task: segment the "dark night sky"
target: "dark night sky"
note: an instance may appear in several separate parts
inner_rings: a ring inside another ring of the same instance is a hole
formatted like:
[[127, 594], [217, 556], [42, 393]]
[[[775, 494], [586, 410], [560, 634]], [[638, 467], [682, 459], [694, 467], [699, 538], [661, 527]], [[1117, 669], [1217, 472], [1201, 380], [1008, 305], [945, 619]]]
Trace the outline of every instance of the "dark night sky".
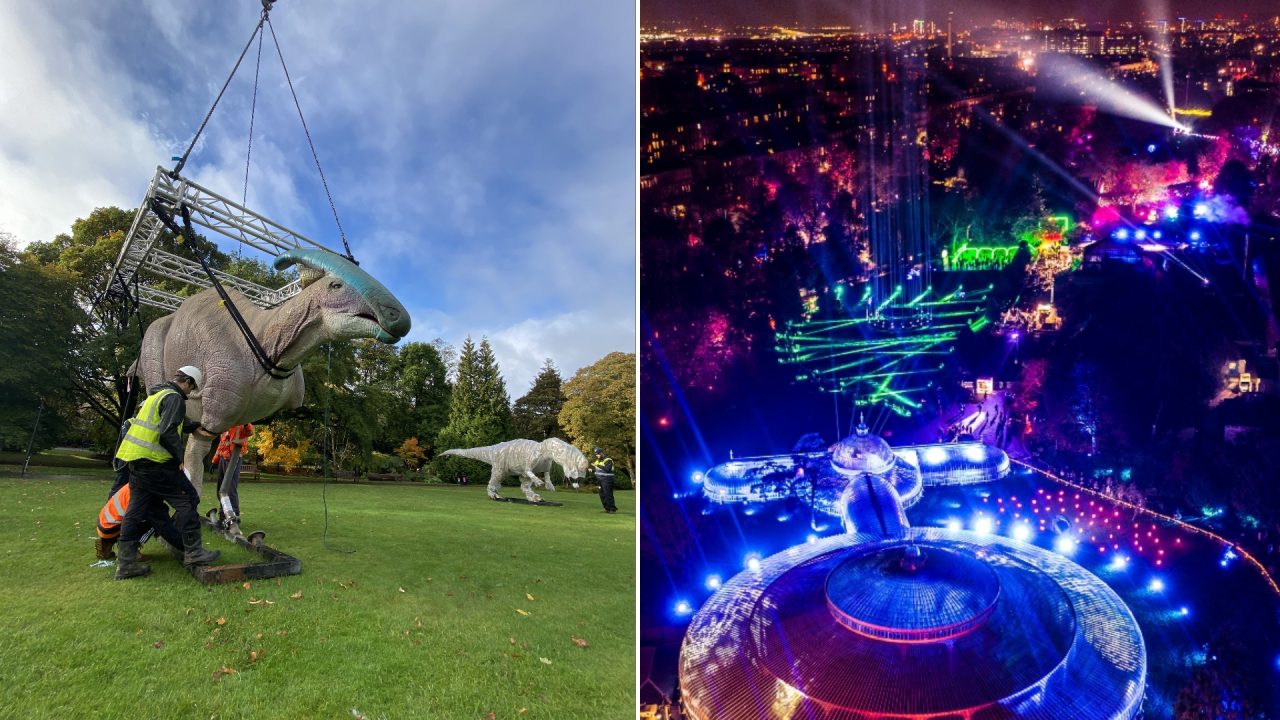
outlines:
[[1173, 18], [1184, 16], [1188, 18], [1237, 17], [1247, 12], [1251, 18], [1280, 15], [1280, 3], [1275, 0], [1102, 0], [932, 0], [865, 1], [809, 0], [641, 0], [641, 23], [698, 20], [715, 25], [758, 24], [781, 24], [807, 26], [830, 24], [861, 26], [878, 29], [892, 22], [907, 22], [916, 17], [944, 23], [948, 11], [954, 12], [958, 29], [985, 25], [996, 19], [1022, 19], [1074, 17], [1091, 21], [1112, 19]]

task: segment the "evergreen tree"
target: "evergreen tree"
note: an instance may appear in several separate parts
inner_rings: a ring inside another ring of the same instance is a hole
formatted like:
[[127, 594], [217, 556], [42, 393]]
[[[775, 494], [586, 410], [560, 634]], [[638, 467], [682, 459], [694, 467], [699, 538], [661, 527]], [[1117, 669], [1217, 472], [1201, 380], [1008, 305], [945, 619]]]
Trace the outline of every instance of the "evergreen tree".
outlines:
[[[440, 431], [435, 444], [437, 452], [454, 448], [468, 448], [494, 444], [510, 438], [511, 414], [509, 401], [496, 359], [487, 340], [483, 338], [478, 348], [469, 336], [464, 343], [458, 361], [457, 379], [452, 391], [448, 424]], [[439, 476], [447, 480], [463, 473], [474, 480], [488, 475], [488, 467], [481, 462], [454, 457], [438, 457], [434, 465]]]
[[516, 401], [512, 413], [513, 429], [516, 436], [539, 441], [552, 437], [565, 438], [564, 431], [559, 422], [558, 416], [565, 399], [562, 390], [562, 379], [552, 360], [548, 357], [528, 393]]

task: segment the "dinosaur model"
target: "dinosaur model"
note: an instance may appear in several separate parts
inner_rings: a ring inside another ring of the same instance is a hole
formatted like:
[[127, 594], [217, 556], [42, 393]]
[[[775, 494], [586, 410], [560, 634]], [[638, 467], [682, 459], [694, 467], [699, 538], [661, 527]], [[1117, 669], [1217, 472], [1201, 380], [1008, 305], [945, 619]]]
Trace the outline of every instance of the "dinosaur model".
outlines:
[[550, 470], [553, 462], [560, 465], [569, 479], [574, 480], [585, 477], [588, 461], [582, 452], [566, 441], [556, 438], [549, 438], [540, 442], [526, 439], [518, 439], [487, 446], [465, 449], [452, 449], [444, 451], [443, 455], [454, 455], [484, 462], [491, 466], [491, 475], [487, 490], [491, 499], [500, 500], [499, 490], [504, 477], [518, 475], [521, 479], [521, 489], [528, 501], [536, 503], [544, 501], [531, 487], [535, 485], [554, 491]]
[[256, 422], [281, 410], [300, 407], [305, 394], [301, 360], [323, 341], [372, 337], [390, 345], [408, 333], [411, 322], [408, 312], [389, 290], [354, 263], [334, 253], [317, 249], [295, 249], [277, 256], [273, 266], [279, 270], [298, 265], [303, 289], [296, 295], [271, 309], [261, 309], [230, 288], [227, 292], [273, 364], [288, 371], [287, 377], [272, 377], [259, 362], [216, 291], [209, 289], [187, 298], [176, 311], [153, 322], [145, 332], [135, 372], [149, 388], [170, 378], [185, 364], [201, 369], [205, 382], [187, 401], [187, 417], [200, 423], [200, 428], [188, 436], [183, 463], [198, 494], [202, 491], [203, 461], [213, 439], [234, 425]]

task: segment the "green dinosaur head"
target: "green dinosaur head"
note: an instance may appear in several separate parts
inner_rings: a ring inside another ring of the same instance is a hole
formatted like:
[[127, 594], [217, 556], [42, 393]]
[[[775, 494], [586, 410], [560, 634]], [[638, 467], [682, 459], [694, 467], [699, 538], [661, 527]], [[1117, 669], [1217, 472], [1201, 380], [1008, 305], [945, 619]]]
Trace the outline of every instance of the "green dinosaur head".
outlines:
[[320, 300], [325, 312], [338, 319], [329, 324], [358, 328], [341, 333], [351, 337], [374, 337], [383, 343], [394, 343], [407, 334], [411, 326], [410, 316], [398, 299], [378, 281], [345, 257], [320, 249], [294, 249], [277, 256], [273, 263], [276, 270], [282, 270], [295, 264], [299, 266], [303, 288], [326, 278], [329, 284], [324, 288], [325, 297]]

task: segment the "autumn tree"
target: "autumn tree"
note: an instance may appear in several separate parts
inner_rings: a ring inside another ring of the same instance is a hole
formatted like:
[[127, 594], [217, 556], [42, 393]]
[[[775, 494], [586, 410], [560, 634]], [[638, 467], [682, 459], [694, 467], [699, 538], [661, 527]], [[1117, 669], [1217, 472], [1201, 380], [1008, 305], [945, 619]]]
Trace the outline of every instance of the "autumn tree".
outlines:
[[427, 457], [427, 453], [419, 444], [418, 438], [414, 437], [409, 437], [396, 449], [395, 455], [402, 459], [410, 470], [416, 470], [422, 466]]
[[558, 418], [572, 441], [581, 448], [601, 447], [614, 458], [624, 462], [629, 477], [635, 480], [636, 357], [634, 353], [613, 352], [591, 365], [580, 370], [564, 386], [565, 401]]

